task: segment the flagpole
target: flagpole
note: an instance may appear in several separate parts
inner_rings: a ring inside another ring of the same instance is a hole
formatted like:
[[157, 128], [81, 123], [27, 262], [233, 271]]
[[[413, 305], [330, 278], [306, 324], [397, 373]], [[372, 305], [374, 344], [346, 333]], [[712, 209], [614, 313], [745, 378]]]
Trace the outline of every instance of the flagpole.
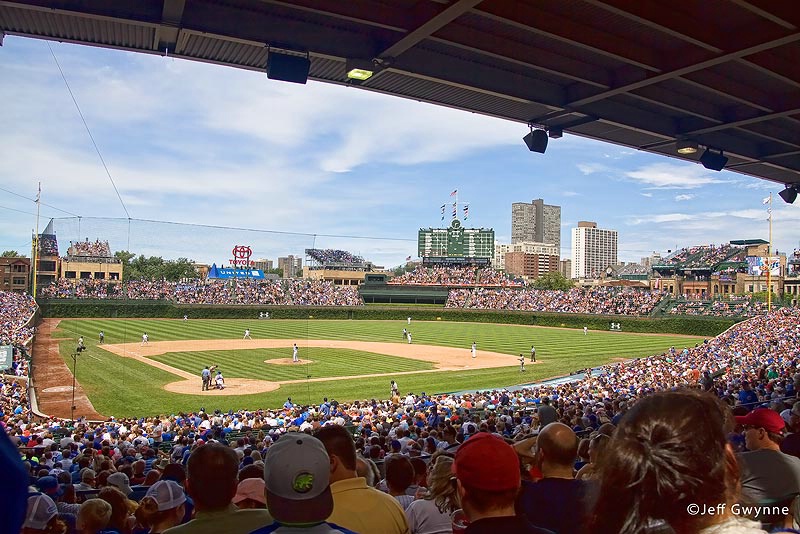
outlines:
[[38, 184], [38, 190], [36, 200], [37, 207], [36, 224], [36, 228], [34, 240], [33, 267], [33, 274], [32, 295], [35, 300], [37, 293], [38, 263], [40, 254], [39, 253], [39, 229], [40, 207], [41, 185], [41, 181]]
[[771, 260], [772, 240], [772, 193], [770, 190], [769, 201], [769, 215], [768, 219], [769, 223], [769, 241], [767, 253], [768, 258], [767, 259], [768, 266], [767, 275], [767, 289], [768, 293], [767, 297], [768, 313], [771, 312], [771, 294], [772, 296], [771, 287], [771, 268], [772, 264]]

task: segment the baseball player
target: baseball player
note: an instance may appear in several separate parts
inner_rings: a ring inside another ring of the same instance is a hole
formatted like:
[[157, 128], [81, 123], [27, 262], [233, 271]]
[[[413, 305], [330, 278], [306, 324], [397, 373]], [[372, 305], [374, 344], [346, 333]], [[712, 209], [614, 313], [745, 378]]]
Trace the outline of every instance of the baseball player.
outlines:
[[298, 347], [295, 342], [295, 344], [293, 346], [293, 350], [292, 359], [293, 363], [295, 363], [299, 362], [298, 351]]
[[244, 333], [243, 339], [252, 339], [251, 337], [250, 330], [251, 329], [247, 328]]
[[537, 362], [536, 361], [536, 350], [534, 346], [532, 344], [530, 352], [531, 363]]
[[145, 331], [142, 335], [142, 346], [147, 345], [148, 345], [149, 341], [149, 337], [147, 333]]
[[472, 346], [471, 347], [471, 352], [472, 358], [476, 358], [477, 354], [477, 347], [476, 342], [473, 342]]
[[525, 372], [525, 367], [524, 369], [525, 363], [525, 358], [523, 354], [520, 354], [519, 358], [520, 366], [520, 372]]

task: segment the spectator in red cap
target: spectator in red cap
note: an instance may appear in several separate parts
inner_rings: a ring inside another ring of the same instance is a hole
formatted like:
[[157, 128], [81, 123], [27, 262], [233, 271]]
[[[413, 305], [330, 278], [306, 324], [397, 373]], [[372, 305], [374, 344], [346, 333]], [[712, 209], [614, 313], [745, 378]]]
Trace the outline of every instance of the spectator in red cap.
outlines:
[[552, 532], [532, 525], [524, 516], [515, 515], [514, 503], [521, 484], [520, 467], [518, 457], [514, 449], [497, 436], [487, 433], [478, 433], [460, 446], [456, 455], [452, 470], [456, 478], [457, 490], [462, 507], [469, 521], [466, 533], [473, 534], [511, 532], [522, 534], [539, 534]]
[[748, 503], [760, 503], [782, 499], [792, 494], [800, 494], [800, 459], [780, 451], [785, 422], [777, 412], [767, 408], [757, 408], [746, 415], [736, 417], [737, 424], [742, 425], [747, 452], [741, 453], [738, 458], [741, 473], [742, 501]]

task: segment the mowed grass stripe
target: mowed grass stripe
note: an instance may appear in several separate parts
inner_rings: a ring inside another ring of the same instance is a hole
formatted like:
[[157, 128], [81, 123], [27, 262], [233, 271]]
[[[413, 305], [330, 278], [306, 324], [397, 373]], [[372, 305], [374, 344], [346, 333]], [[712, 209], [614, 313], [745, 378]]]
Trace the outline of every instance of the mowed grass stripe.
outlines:
[[[531, 343], [536, 345], [539, 364], [526, 367], [527, 373], [520, 373], [516, 364], [505, 368], [413, 374], [397, 377], [402, 393], [410, 391], [432, 393], [474, 389], [490, 389], [568, 374], [578, 369], [610, 363], [619, 358], [641, 357], [663, 352], [671, 346], [681, 348], [699, 342], [701, 338], [592, 331], [585, 337], [580, 329], [543, 328], [475, 323], [413, 322], [409, 327], [405, 321], [241, 320], [213, 320], [102, 319], [98, 320], [63, 320], [53, 336], [65, 338], [60, 345], [65, 362], [71, 364], [71, 353], [78, 335], [84, 335], [88, 349], [79, 365], [78, 377], [99, 413], [118, 416], [141, 416], [200, 409], [279, 408], [289, 395], [298, 402], [320, 402], [324, 395], [341, 401], [388, 397], [390, 376], [342, 380], [335, 377], [405, 371], [408, 359], [388, 356], [339, 358], [337, 374], [327, 381], [285, 385], [273, 392], [243, 396], [215, 397], [172, 394], [161, 389], [165, 383], [177, 380], [174, 375], [136, 361], [118, 356], [96, 347], [98, 332], [104, 329], [107, 343], [140, 342], [144, 330], [153, 341], [176, 339], [241, 339], [245, 328], [250, 328], [254, 338], [295, 339], [301, 346], [304, 339], [330, 339], [402, 342], [402, 328], [410, 328], [415, 344], [460, 347], [467, 355], [473, 339], [480, 349], [513, 355], [529, 353]], [[198, 375], [204, 364], [220, 363], [225, 375], [278, 380], [305, 379], [307, 366], [281, 366], [264, 364], [267, 352], [259, 348], [250, 356], [243, 340], [240, 348], [230, 351], [200, 351], [178, 356], [164, 355], [166, 363]], [[312, 378], [324, 377], [325, 357], [316, 358], [307, 353], [308, 349], [301, 349], [301, 358], [319, 361], [320, 366], [308, 365]], [[276, 358], [291, 358], [289, 346], [273, 350]], [[221, 361], [224, 352], [232, 354], [229, 364]], [[388, 367], [381, 361], [388, 357]]]
[[306, 379], [310, 374], [312, 378], [350, 376], [396, 372], [407, 372], [434, 369], [433, 363], [404, 358], [348, 349], [335, 349], [315, 347], [304, 348], [301, 352], [301, 358], [313, 361], [307, 364], [267, 364], [264, 360], [277, 359], [285, 359], [291, 356], [291, 347], [283, 348], [224, 351], [199, 351], [170, 353], [153, 357], [152, 359], [191, 373], [198, 373], [205, 365], [218, 365], [224, 376], [279, 381]]

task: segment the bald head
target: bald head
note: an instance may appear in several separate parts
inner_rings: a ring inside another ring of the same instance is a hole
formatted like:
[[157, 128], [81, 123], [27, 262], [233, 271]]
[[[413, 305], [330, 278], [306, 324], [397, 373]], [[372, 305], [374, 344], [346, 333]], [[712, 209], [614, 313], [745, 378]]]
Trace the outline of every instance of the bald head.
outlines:
[[576, 458], [579, 442], [575, 432], [569, 427], [564, 424], [557, 422], [553, 422], [544, 427], [538, 437], [537, 443], [543, 457], [543, 462], [556, 466], [572, 468]]

